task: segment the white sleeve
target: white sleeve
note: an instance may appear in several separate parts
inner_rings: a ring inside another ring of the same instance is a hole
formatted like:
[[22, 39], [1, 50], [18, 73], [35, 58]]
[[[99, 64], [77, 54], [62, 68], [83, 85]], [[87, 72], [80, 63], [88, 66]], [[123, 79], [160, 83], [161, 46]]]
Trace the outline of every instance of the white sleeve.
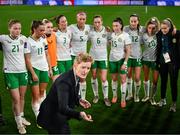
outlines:
[[125, 45], [127, 45], [131, 44], [131, 39], [129, 34], [127, 32], [125, 35]]
[[140, 44], [143, 45], [144, 45], [144, 36], [145, 35], [141, 36], [140, 40]]
[[73, 30], [72, 25], [69, 25], [67, 28], [67, 30], [71, 31], [71, 34]]
[[2, 44], [5, 39], [5, 35], [0, 35], [0, 41]]
[[67, 30], [70, 31], [71, 37], [72, 39], [73, 33], [73, 29], [72, 25], [71, 25], [67, 27]]
[[48, 43], [46, 39], [45, 38], [43, 42], [44, 48], [44, 50], [48, 50]]
[[125, 26], [123, 29], [124, 32], [128, 33], [128, 26]]
[[28, 39], [24, 44], [24, 53], [26, 54], [27, 53], [31, 53], [31, 45], [28, 41]]
[[72, 33], [69, 29], [68, 31], [68, 35], [69, 37], [67, 38], [70, 38], [70, 41], [72, 37]]

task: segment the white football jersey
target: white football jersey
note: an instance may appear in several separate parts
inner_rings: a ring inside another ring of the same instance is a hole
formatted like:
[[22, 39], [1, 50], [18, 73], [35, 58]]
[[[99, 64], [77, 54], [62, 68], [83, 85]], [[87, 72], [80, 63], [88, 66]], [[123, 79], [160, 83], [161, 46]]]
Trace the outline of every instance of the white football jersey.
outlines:
[[143, 52], [142, 59], [146, 61], [154, 61], [156, 60], [156, 56], [157, 42], [156, 35], [152, 36], [149, 36], [146, 32], [143, 36], [142, 43], [143, 41], [144, 48]]
[[61, 32], [59, 29], [56, 33], [57, 45], [57, 59], [58, 61], [62, 61], [71, 60], [70, 45], [71, 36], [71, 32], [68, 30], [65, 32]]
[[26, 44], [26, 40], [27, 40], [25, 36], [21, 35], [15, 39], [13, 39], [8, 35], [0, 35], [0, 41], [2, 45], [3, 49], [3, 69], [5, 73], [18, 73], [27, 72], [26, 67], [24, 55], [24, 44]]
[[124, 58], [125, 58], [125, 48], [127, 45], [131, 45], [131, 39], [128, 33], [124, 32], [120, 33], [122, 34], [117, 35], [113, 32], [111, 36], [111, 49], [109, 59], [109, 61], [118, 61]]
[[33, 67], [34, 68], [35, 68], [42, 71], [48, 71], [49, 67], [48, 69], [48, 65], [46, 57], [45, 50], [47, 50], [47, 40], [44, 38], [40, 38], [40, 39], [36, 41], [30, 36], [31, 37], [28, 37], [27, 41], [27, 45], [25, 47], [25, 53], [30, 53], [31, 57], [31, 63]]
[[79, 30], [79, 27], [78, 29], [77, 24], [73, 24], [71, 25], [67, 28], [71, 31], [72, 35], [70, 44], [71, 46], [71, 55], [76, 56], [79, 54], [77, 53], [83, 52], [87, 52], [87, 46], [88, 36], [90, 29], [90, 25], [87, 25], [86, 23], [84, 30]]
[[102, 30], [99, 32], [98, 32], [94, 30], [96, 29], [92, 28], [89, 34], [89, 39], [91, 42], [91, 46], [89, 54], [95, 59], [93, 60], [107, 60], [107, 47], [108, 41], [110, 37], [104, 26], [103, 26]]
[[141, 48], [141, 44], [142, 36], [145, 30], [145, 28], [141, 26], [140, 25], [139, 31], [137, 30], [133, 30], [129, 27], [131, 26], [125, 26], [124, 28], [124, 32], [126, 32], [130, 35], [132, 43], [130, 58], [134, 58], [136, 59], [141, 58], [142, 54]]

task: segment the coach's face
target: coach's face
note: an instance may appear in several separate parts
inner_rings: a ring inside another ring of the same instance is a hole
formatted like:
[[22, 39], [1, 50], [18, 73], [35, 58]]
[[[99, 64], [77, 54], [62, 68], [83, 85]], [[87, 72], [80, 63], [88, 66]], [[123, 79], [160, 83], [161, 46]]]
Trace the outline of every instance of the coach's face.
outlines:
[[82, 63], [77, 64], [79, 63], [75, 63], [74, 66], [75, 71], [76, 75], [82, 79], [85, 79], [87, 76], [90, 70], [91, 66], [91, 62], [80, 62]]
[[9, 28], [10, 34], [11, 36], [15, 37], [15, 38], [19, 36], [21, 32], [21, 24], [20, 23], [16, 23], [14, 24]]
[[164, 35], [168, 33], [170, 29], [168, 26], [169, 25], [163, 24], [161, 24], [161, 30]]

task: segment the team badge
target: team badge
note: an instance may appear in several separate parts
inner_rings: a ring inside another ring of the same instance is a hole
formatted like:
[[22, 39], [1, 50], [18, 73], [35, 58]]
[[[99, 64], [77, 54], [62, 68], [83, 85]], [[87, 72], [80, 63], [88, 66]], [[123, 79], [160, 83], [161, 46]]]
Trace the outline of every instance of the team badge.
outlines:
[[106, 34], [102, 34], [102, 38], [105, 38], [106, 36]]
[[88, 35], [88, 31], [85, 31], [85, 35]]
[[120, 38], [118, 38], [118, 42], [122, 42], [122, 39]]
[[175, 37], [174, 39], [173, 37], [172, 42], [175, 43], [177, 42]]
[[20, 40], [20, 45], [23, 45], [24, 44], [23, 40]]

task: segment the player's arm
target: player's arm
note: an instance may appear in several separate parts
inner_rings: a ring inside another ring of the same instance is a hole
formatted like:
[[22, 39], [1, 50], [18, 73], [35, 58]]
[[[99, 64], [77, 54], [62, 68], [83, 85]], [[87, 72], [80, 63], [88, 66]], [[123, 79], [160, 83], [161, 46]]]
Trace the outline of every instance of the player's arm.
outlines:
[[50, 58], [48, 51], [48, 45], [46, 43], [45, 48], [45, 52], [48, 65], [49, 71], [49, 76], [52, 77], [53, 73], [52, 74], [52, 69], [51, 65]]
[[31, 54], [29, 53], [25, 53], [25, 58], [26, 66], [29, 72], [31, 73], [33, 81], [38, 81], [38, 78], [32, 66], [31, 61]]
[[130, 55], [131, 48], [131, 44], [129, 44], [125, 46], [125, 58], [124, 62], [127, 63], [128, 61], [128, 59]]
[[3, 43], [2, 44], [3, 40], [3, 35], [0, 35], [0, 51], [4, 50], [3, 49], [2, 47]]
[[26, 66], [29, 72], [31, 73], [33, 81], [38, 81], [38, 78], [32, 66], [31, 61], [31, 55], [30, 46], [26, 41], [24, 44], [24, 53]]
[[127, 64], [129, 56], [130, 56], [131, 50], [131, 39], [129, 35], [130, 34], [127, 34], [125, 40], [125, 57], [124, 64]]

